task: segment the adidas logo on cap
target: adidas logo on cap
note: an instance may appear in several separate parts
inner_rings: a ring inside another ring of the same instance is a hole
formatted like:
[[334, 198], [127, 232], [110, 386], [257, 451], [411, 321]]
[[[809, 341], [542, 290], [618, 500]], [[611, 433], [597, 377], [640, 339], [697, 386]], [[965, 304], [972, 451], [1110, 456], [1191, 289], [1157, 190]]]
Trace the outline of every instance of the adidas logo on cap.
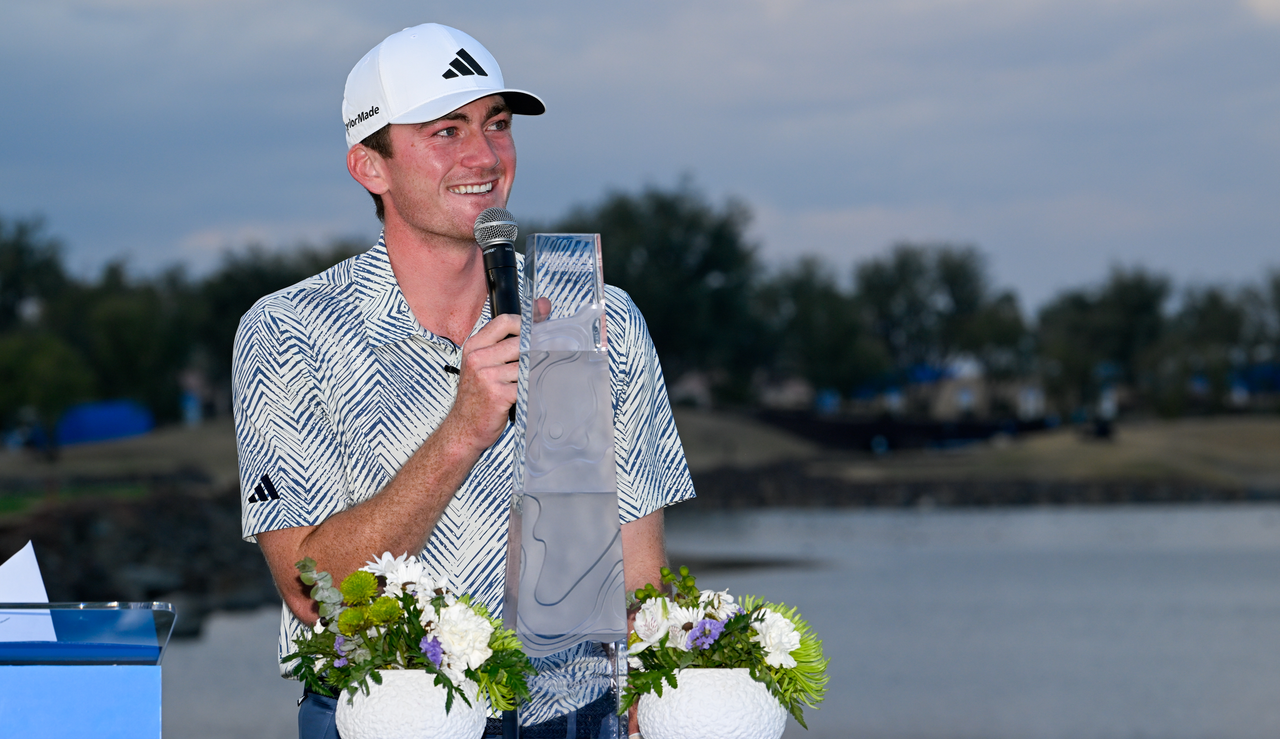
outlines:
[[469, 76], [473, 75], [488, 76], [487, 72], [480, 65], [465, 49], [460, 48], [456, 53], [455, 57], [450, 63], [450, 68], [445, 71], [442, 76], [445, 79], [451, 79], [460, 76]]

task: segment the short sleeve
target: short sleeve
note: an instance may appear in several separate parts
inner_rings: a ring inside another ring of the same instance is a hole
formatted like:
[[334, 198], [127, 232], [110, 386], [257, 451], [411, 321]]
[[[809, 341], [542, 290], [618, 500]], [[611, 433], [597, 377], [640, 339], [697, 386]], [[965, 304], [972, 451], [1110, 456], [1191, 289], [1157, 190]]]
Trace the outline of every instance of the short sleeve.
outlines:
[[642, 315], [625, 291], [609, 286], [606, 293], [608, 323], [606, 328], [609, 345], [615, 424], [615, 451], [618, 463], [617, 486], [620, 519], [623, 523], [635, 520], [666, 506], [695, 497], [693, 485], [666, 391], [662, 369]]
[[242, 505], [242, 537], [253, 542], [259, 532], [317, 524], [348, 504], [338, 437], [320, 392], [314, 354], [304, 331], [278, 296], [266, 298], [244, 316], [237, 332], [233, 357], [232, 400], [236, 431]]

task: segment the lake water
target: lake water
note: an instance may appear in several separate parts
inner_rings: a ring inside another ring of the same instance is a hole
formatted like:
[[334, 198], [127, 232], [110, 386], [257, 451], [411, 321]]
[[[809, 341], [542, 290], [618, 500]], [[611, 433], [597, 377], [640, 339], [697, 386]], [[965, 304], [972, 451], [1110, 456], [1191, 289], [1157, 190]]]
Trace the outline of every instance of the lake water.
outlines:
[[[807, 714], [810, 732], [790, 725], [786, 737], [896, 739], [1050, 739], [1264, 737], [1280, 736], [1280, 505], [1261, 505], [953, 511], [765, 511], [669, 516], [668, 542], [673, 564], [696, 562], [700, 586], [754, 593], [797, 606], [822, 637], [831, 663], [828, 701]], [[200, 640], [173, 644], [165, 659], [165, 738], [294, 737], [296, 686], [274, 677], [274, 646], [278, 612], [215, 615]]]

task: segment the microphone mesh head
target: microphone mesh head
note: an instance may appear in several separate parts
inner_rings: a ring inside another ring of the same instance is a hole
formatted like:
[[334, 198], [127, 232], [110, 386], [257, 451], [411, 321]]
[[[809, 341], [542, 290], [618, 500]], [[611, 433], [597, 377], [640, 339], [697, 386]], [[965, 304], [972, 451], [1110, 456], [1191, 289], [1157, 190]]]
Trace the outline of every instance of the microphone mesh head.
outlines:
[[476, 219], [473, 230], [475, 239], [481, 246], [497, 242], [505, 242], [514, 243], [518, 234], [518, 225], [510, 212], [503, 208], [494, 207], [485, 210]]

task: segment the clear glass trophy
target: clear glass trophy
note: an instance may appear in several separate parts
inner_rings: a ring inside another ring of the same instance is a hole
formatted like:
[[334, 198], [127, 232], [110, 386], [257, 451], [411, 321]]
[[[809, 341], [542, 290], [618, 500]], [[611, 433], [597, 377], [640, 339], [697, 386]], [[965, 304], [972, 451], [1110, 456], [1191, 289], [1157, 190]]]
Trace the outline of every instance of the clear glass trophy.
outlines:
[[[507, 627], [514, 628], [541, 673], [530, 682], [534, 699], [519, 710], [520, 735], [528, 739], [547, 737], [626, 737], [627, 721], [616, 714], [626, 669], [625, 587], [616, 486], [616, 474], [605, 299], [598, 234], [534, 234], [528, 238], [525, 254], [519, 394], [515, 424], [517, 447], [504, 611]], [[514, 734], [510, 718], [504, 737]]]

